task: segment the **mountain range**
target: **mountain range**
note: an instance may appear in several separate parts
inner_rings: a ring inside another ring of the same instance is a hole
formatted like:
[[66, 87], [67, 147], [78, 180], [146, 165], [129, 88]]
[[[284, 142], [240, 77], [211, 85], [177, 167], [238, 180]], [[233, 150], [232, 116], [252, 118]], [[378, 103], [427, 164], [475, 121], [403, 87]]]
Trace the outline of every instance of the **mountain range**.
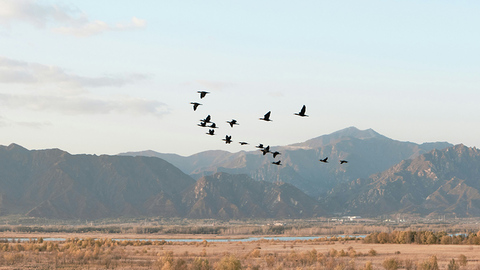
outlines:
[[405, 160], [383, 172], [375, 174], [366, 179], [359, 179], [340, 185], [333, 189], [329, 195], [324, 198], [322, 205], [330, 210], [369, 216], [398, 213], [416, 213], [422, 215], [440, 215], [451, 214], [462, 217], [471, 216], [480, 216], [480, 150], [462, 145], [457, 145], [443, 150], [435, 150], [412, 159]]
[[[150, 151], [122, 153], [119, 155], [160, 157], [179, 168], [185, 173], [190, 175], [195, 179], [218, 172], [226, 172], [232, 174], [248, 174], [252, 179], [272, 182], [281, 181], [294, 185], [309, 195], [317, 198], [325, 195], [329, 191], [340, 183], [345, 183], [360, 178], [365, 178], [375, 173], [381, 172], [406, 159], [411, 159], [435, 149], [443, 149], [453, 145], [446, 142], [442, 142], [418, 144], [393, 140], [382, 135], [371, 129], [361, 130], [354, 127], [350, 127], [330, 134], [322, 136], [300, 143], [283, 146], [271, 146], [272, 151], [279, 151], [283, 166], [270, 166], [273, 159], [270, 154], [264, 156], [261, 151], [257, 150], [232, 153], [224, 151], [206, 151], [185, 157], [174, 154], [166, 154]], [[329, 164], [320, 164], [319, 159], [328, 158]], [[345, 159], [351, 162], [341, 165], [337, 162], [341, 159]]]
[[16, 144], [0, 147], [0, 215], [10, 215], [14, 214], [57, 219], [98, 219], [105, 218], [159, 216], [167, 217], [210, 218], [245, 218], [249, 217], [268, 218], [278, 217], [289, 218], [297, 218], [313, 216], [326, 213], [320, 210], [318, 202], [293, 186], [283, 183], [272, 183], [254, 180], [245, 175], [232, 175], [221, 173], [204, 177], [196, 181], [163, 159], [151, 157], [138, 157], [98, 155], [72, 155], [59, 149], [37, 150], [30, 151]]
[[[168, 217], [234, 219], [243, 218], [304, 218], [331, 215], [335, 213], [368, 216], [402, 213], [426, 215], [453, 214], [460, 217], [480, 216], [480, 150], [462, 145], [454, 145], [444, 142], [419, 144], [392, 140], [372, 130], [361, 130], [352, 127], [300, 143], [284, 146], [272, 146], [271, 150], [281, 152], [282, 166], [271, 165], [272, 157], [257, 150], [232, 153], [221, 151], [208, 151], [185, 157], [173, 154], [163, 154], [150, 151], [125, 153], [120, 155], [73, 155], [58, 149], [28, 150], [18, 145], [0, 146], [0, 215], [16, 214], [57, 219], [93, 219], [127, 217]], [[329, 156], [328, 163], [320, 163], [319, 159]], [[340, 165], [338, 159], [348, 159], [349, 163]]]

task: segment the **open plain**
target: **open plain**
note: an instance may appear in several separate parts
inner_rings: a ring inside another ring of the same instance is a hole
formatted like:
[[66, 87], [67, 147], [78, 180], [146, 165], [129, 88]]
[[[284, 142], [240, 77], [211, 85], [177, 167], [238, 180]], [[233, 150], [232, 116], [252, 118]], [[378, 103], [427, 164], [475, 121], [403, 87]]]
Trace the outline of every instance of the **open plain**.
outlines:
[[[5, 232], [1, 234], [1, 238], [10, 240], [0, 243], [0, 269], [480, 269], [480, 245], [431, 245], [409, 244], [366, 244], [362, 239], [346, 240], [339, 238], [328, 240], [322, 237], [308, 240], [295, 240], [287, 241], [273, 240], [239, 241], [240, 238], [259, 237], [258, 235], [247, 235], [236, 236], [176, 235], [112, 234], [38, 234], [34, 233], [22, 234]], [[211, 240], [199, 241], [199, 239], [224, 239], [228, 237], [233, 240], [221, 242]], [[192, 241], [162, 241], [162, 239], [192, 239]], [[43, 240], [53, 238], [62, 240], [52, 241]], [[448, 268], [454, 266], [459, 268]]]

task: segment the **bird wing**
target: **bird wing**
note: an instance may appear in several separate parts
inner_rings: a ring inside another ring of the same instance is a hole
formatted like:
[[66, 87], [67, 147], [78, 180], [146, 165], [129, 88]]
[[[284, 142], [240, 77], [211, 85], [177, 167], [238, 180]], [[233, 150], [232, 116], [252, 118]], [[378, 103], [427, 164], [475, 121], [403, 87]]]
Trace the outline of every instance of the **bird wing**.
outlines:
[[204, 91], [198, 91], [199, 94], [200, 92], [200, 97], [201, 99], [205, 97], [208, 92]]
[[264, 119], [269, 119], [270, 117], [271, 111], [267, 112], [264, 116]]
[[303, 114], [301, 115], [305, 114], [306, 110], [306, 106], [304, 104], [299, 114]]

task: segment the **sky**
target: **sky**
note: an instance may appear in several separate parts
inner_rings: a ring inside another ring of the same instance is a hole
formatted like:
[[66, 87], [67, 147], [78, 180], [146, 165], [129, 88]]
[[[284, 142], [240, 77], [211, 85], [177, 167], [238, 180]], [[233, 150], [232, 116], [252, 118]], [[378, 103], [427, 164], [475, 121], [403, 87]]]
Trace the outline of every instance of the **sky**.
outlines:
[[[479, 1], [428, 0], [424, 1], [347, 0], [329, 1], [224, 1], [128, 1], [124, 0], [106, 1], [77, 0], [71, 1], [0, 0], [0, 145], [19, 144], [29, 149], [59, 148], [73, 154], [117, 154], [122, 152], [147, 150], [188, 155], [208, 150], [251, 151], [256, 144], [283, 145], [297, 143], [352, 126], [362, 129], [372, 129], [392, 139], [417, 143], [443, 141], [480, 147], [480, 68]], [[218, 127], [214, 136], [205, 135], [208, 130], [196, 125], [209, 114]], [[303, 118], [293, 115], [305, 106], [309, 117]], [[270, 110], [272, 122], [258, 120]], [[200, 89], [211, 92], [203, 100], [197, 93]], [[234, 143], [227, 145], [221, 139], [230, 134]], [[240, 125], [230, 128], [226, 121], [236, 119]], [[203, 104], [194, 112], [190, 101]], [[246, 141], [251, 145], [239, 146], [238, 141]]]

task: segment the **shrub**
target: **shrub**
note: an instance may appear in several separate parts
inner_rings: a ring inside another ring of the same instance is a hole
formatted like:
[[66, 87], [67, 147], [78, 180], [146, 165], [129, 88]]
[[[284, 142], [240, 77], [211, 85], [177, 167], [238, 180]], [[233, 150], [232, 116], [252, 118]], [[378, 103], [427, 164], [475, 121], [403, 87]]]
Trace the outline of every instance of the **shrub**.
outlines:
[[228, 256], [224, 256], [220, 261], [215, 264], [215, 270], [239, 270], [242, 268], [241, 263], [234, 255], [226, 255]]
[[363, 270], [373, 270], [372, 262], [371, 261], [367, 261], [364, 267], [363, 266]]
[[194, 270], [210, 270], [210, 267], [208, 259], [197, 258], [193, 261], [191, 269]]
[[450, 270], [459, 270], [459, 266], [455, 261], [453, 258], [452, 259], [447, 266], [447, 269]]
[[266, 262], [268, 268], [269, 267], [273, 267], [275, 263], [276, 259], [274, 255], [273, 254], [269, 254], [264, 257], [264, 258]]
[[336, 250], [332, 248], [332, 249], [329, 250], [329, 256], [332, 257], [336, 257], [338, 253], [337, 250]]
[[373, 249], [372, 249], [367, 253], [371, 256], [376, 256], [377, 255], [377, 251]]
[[430, 258], [422, 263], [419, 264], [418, 267], [421, 270], [439, 270], [439, 269], [436, 256], [431, 256]]
[[383, 261], [382, 266], [387, 270], [394, 270], [398, 269], [399, 265], [399, 262], [394, 258], [388, 258]]
[[260, 249], [255, 249], [251, 251], [249, 255], [251, 256], [249, 257], [258, 258], [260, 257]]
[[461, 254], [458, 259], [460, 266], [466, 266], [467, 264], [467, 257], [465, 255]]
[[404, 265], [405, 269], [410, 270], [415, 269], [415, 265], [413, 261], [409, 259], [406, 259], [404, 263]]

